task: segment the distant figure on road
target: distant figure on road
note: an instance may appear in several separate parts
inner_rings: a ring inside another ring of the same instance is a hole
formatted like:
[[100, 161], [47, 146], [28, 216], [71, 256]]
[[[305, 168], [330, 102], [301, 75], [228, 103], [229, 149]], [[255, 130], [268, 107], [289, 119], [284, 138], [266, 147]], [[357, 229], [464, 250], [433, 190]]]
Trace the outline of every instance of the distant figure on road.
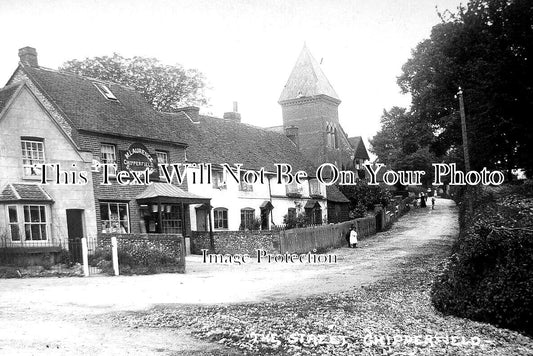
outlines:
[[357, 237], [357, 233], [356, 229], [354, 225], [352, 225], [351, 228], [349, 239], [349, 241], [350, 247], [355, 248], [357, 247], [357, 241], [358, 243]]
[[416, 197], [416, 194], [413, 200], [413, 206], [414, 208], [418, 208], [418, 197]]
[[426, 202], [426, 197], [424, 193], [422, 191], [420, 194], [420, 206], [421, 208], [425, 208], [427, 207]]
[[436, 209], [435, 208], [435, 202], [436, 200], [434, 196], [431, 198], [432, 206], [432, 210]]

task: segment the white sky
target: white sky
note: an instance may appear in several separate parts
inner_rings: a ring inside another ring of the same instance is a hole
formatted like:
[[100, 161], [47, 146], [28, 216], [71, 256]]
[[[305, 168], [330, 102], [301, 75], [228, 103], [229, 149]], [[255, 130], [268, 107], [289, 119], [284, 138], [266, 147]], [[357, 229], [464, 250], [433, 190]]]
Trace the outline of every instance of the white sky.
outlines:
[[37, 49], [40, 65], [55, 69], [67, 60], [119, 53], [124, 56], [140, 56], [155, 57], [168, 64], [180, 63], [186, 67], [199, 69], [208, 78], [210, 107], [201, 108], [201, 112], [222, 116], [223, 112], [232, 110], [232, 101], [238, 101], [243, 122], [261, 126], [281, 125], [282, 121], [278, 98], [305, 41], [317, 61], [323, 60], [322, 69], [342, 100], [339, 110], [340, 122], [349, 136], [360, 135], [367, 139], [373, 136], [378, 129], [382, 111], [395, 105], [409, 106], [410, 96], [401, 95], [396, 80], [413, 47], [430, 34], [431, 27], [439, 22], [435, 7], [454, 10], [462, 0], [210, 0], [97, 0], [85, 1], [63, 0], [0, 0], [0, 27], [2, 35], [0, 50], [0, 86], [4, 85], [18, 63], [18, 49], [29, 45]]

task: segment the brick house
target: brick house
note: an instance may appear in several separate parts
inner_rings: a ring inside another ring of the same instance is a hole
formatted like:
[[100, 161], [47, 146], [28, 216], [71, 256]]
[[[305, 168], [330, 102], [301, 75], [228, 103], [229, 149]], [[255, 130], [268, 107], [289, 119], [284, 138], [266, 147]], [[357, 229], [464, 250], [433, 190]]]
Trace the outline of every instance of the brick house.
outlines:
[[[28, 178], [21, 175], [29, 155], [33, 163], [61, 163], [62, 168], [76, 163], [78, 168], [89, 172], [86, 185], [66, 185], [48, 184], [34, 189], [34, 194], [42, 190], [43, 205], [52, 207], [45, 210], [59, 230], [49, 232], [60, 239], [115, 233], [139, 234], [148, 233], [186, 234], [189, 229], [188, 215], [189, 203], [209, 204], [209, 200], [187, 192], [187, 185], [159, 183], [160, 171], [158, 163], [184, 162], [187, 143], [181, 133], [194, 124], [189, 120], [176, 120], [174, 116], [188, 118], [187, 109], [173, 116], [165, 115], [154, 110], [138, 92], [124, 86], [49, 69], [39, 66], [35, 49], [27, 47], [19, 51], [20, 63], [2, 92], [4, 104], [11, 106], [6, 115], [7, 106], [1, 114], [8, 117], [0, 121], [1, 149], [10, 153], [8, 165], [11, 169], [9, 174], [0, 173], [0, 189], [8, 195], [16, 195], [21, 182], [26, 185]], [[141, 172], [147, 168], [153, 184], [118, 184], [120, 177], [123, 183], [139, 183], [134, 176], [145, 177]], [[8, 120], [19, 106], [23, 115]], [[12, 216], [4, 213], [0, 220], [11, 223]], [[69, 214], [71, 200], [72, 208], [82, 212]], [[47, 118], [49, 130], [40, 123]], [[36, 122], [36, 112], [43, 117], [40, 122]], [[18, 207], [18, 212], [21, 217], [24, 207]], [[104, 172], [108, 173], [109, 181], [105, 181]], [[5, 207], [6, 203], [0, 201], [0, 208]], [[48, 195], [48, 203], [43, 202]]]

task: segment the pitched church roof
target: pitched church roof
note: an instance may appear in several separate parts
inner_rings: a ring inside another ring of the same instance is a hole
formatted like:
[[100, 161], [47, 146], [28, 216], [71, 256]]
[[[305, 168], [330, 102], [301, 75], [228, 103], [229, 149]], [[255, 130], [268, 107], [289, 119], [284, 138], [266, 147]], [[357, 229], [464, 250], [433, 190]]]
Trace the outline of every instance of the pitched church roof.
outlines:
[[361, 136], [355, 136], [348, 138], [348, 139], [354, 150], [354, 158], [369, 160], [370, 158], [368, 154], [367, 150]]
[[303, 97], [311, 97], [319, 95], [325, 95], [336, 100], [340, 103], [340, 99], [320, 67], [320, 66], [311, 54], [306, 45], [305, 44], [300, 54], [278, 101], [280, 103], [286, 101]]

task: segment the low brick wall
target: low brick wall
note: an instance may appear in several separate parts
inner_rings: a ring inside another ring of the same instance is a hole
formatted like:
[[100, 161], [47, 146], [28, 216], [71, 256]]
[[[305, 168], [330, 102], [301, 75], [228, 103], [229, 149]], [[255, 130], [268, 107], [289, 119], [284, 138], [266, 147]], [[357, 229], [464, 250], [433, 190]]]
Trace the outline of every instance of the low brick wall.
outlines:
[[[183, 236], [180, 234], [149, 234], [136, 233], [132, 234], [100, 234], [98, 237], [98, 247], [109, 248], [111, 245], [111, 237], [116, 236], [119, 252], [121, 248], [131, 251], [136, 251], [142, 258], [143, 250], [157, 250], [162, 252], [166, 255], [172, 256], [175, 260], [175, 268], [169, 269], [163, 269], [159, 272], [165, 272], [169, 271], [183, 273], [185, 272], [185, 249]], [[119, 266], [120, 264], [120, 256], [119, 258]]]
[[[190, 246], [190, 250], [191, 254], [202, 254], [201, 250], [204, 249], [211, 250], [210, 237], [209, 232], [203, 231], [191, 231]], [[214, 236], [216, 232], [213, 232]]]
[[[255, 255], [258, 249], [264, 250], [270, 253], [278, 253], [280, 249], [279, 242], [279, 232], [275, 231], [213, 231], [214, 247], [214, 252], [221, 254], [236, 254], [234, 253]], [[209, 232], [191, 231], [191, 253], [196, 254], [202, 254], [201, 249], [206, 249], [210, 250], [210, 239]]]

